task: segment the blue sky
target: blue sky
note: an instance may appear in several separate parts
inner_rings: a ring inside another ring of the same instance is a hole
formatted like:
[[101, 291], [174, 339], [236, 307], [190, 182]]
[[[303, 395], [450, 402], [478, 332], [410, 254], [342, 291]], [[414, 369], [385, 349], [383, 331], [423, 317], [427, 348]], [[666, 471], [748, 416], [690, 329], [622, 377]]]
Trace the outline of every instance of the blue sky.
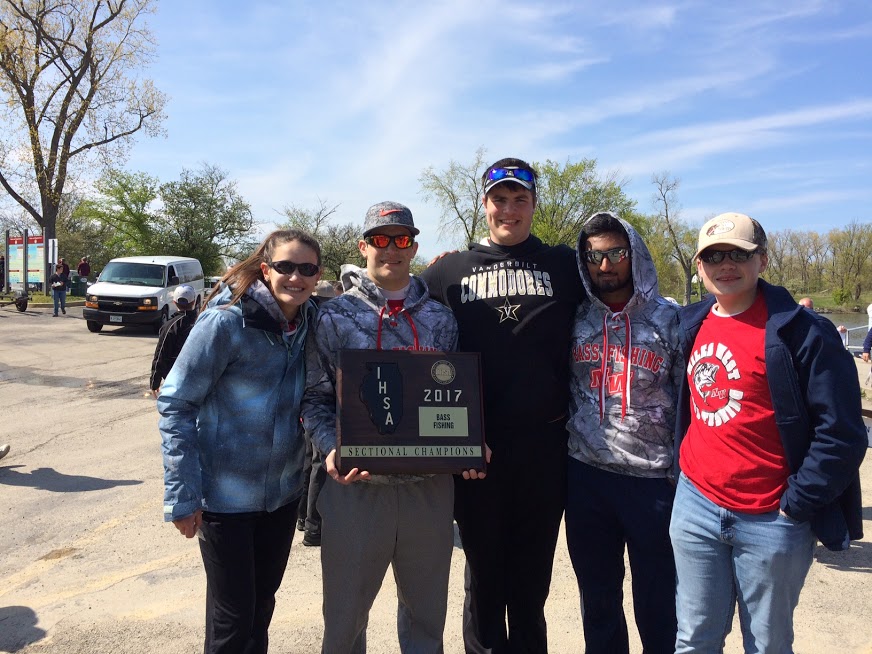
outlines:
[[168, 96], [166, 138], [139, 138], [125, 167], [169, 181], [206, 161], [226, 169], [267, 230], [284, 205], [338, 204], [337, 221], [361, 223], [367, 206], [386, 199], [409, 204], [421, 229], [421, 255], [436, 254], [449, 244], [437, 240], [439, 209], [422, 201], [418, 179], [425, 167], [444, 168], [451, 159], [470, 163], [478, 146], [486, 148], [488, 161], [512, 155], [531, 161], [596, 158], [601, 172], [615, 171], [631, 181], [625, 189], [641, 211], [653, 212], [651, 174], [666, 171], [680, 178], [681, 218], [696, 225], [722, 211], [740, 211], [756, 217], [770, 231], [785, 229], [825, 231], [854, 220], [872, 221], [872, 5], [864, 1], [808, 0], [715, 3], [707, 1], [518, 2], [485, 0], [423, 3], [381, 1], [316, 3], [214, 0], [163, 1], [149, 23], [158, 43], [156, 60], [145, 72]]

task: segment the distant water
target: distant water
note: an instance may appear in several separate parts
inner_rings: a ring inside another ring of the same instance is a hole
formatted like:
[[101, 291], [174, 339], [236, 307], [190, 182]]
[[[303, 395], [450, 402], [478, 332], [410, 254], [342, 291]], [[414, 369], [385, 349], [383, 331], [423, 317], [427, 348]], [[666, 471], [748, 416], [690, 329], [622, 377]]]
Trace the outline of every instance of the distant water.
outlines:
[[[860, 327], [864, 329], [868, 329], [868, 317], [865, 311], [861, 313], [838, 313], [822, 314], [836, 325], [843, 325], [850, 329]], [[852, 333], [861, 333], [859, 329]]]
[[857, 347], [861, 347], [868, 331], [868, 317], [865, 311], [860, 313], [840, 313], [822, 314], [836, 325], [843, 325], [849, 329], [847, 337], [847, 345]]

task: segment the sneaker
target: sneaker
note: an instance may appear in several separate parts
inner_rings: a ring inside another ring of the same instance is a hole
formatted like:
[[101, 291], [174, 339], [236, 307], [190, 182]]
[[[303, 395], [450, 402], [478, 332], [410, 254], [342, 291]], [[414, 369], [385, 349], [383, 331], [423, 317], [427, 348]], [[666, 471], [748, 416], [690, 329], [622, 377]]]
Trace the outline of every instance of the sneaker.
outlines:
[[320, 533], [314, 533], [306, 531], [304, 535], [302, 542], [304, 546], [311, 547], [319, 547], [321, 544], [321, 537]]
[[58, 317], [59, 314], [55, 313], [54, 312], [53, 317]]
[[1, 459], [6, 456], [9, 452], [11, 448], [9, 444], [5, 444], [1, 446], [0, 447], [0, 459]]
[[296, 529], [301, 532], [305, 531], [305, 518], [298, 518], [296, 522]]
[[66, 314], [66, 310], [64, 309], [62, 309], [62, 312], [65, 316]]

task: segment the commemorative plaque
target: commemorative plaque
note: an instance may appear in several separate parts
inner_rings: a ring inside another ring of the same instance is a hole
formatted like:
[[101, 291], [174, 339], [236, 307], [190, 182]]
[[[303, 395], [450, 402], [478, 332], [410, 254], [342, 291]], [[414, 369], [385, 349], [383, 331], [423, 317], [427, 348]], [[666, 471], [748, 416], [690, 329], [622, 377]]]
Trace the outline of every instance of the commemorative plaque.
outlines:
[[458, 473], [470, 469], [485, 470], [483, 415], [480, 388], [480, 362], [478, 353], [393, 350], [340, 350], [338, 357], [337, 380], [337, 466], [344, 475], [354, 467], [376, 474]]

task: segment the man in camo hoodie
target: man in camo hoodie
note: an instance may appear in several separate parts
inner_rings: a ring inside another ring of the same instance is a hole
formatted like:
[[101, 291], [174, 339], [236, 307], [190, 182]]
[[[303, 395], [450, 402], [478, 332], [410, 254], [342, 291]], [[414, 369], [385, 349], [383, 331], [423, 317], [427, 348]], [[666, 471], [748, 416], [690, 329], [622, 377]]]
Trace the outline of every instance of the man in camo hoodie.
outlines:
[[577, 249], [579, 271], [588, 295], [577, 311], [572, 338], [568, 486], [566, 525], [568, 547], [581, 592], [586, 650], [588, 654], [629, 653], [627, 627], [622, 605], [625, 544], [629, 552], [636, 622], [646, 654], [673, 653], [676, 630], [675, 597], [675, 568], [669, 536], [669, 522], [675, 486], [669, 478], [673, 457], [673, 438], [678, 392], [683, 372], [683, 359], [678, 347], [678, 307], [659, 295], [656, 272], [650, 253], [638, 233], [627, 223], [608, 211], [595, 214], [582, 226]]
[[418, 246], [411, 210], [396, 202], [382, 202], [368, 209], [359, 248], [367, 263], [366, 270], [344, 265], [341, 277], [345, 293], [321, 306], [316, 329], [317, 354], [307, 362], [307, 388], [302, 407], [304, 426], [311, 431], [315, 446], [324, 453], [328, 478], [317, 503], [322, 517], [322, 562], [324, 630], [322, 652], [330, 654], [365, 653], [367, 617], [390, 563], [393, 567], [398, 596], [398, 626], [401, 652], [442, 653], [450, 563], [453, 544], [453, 484], [452, 475], [376, 475], [354, 468], [343, 477], [336, 468], [336, 367], [339, 349], [423, 350], [448, 351], [456, 349], [457, 325], [450, 309], [430, 299], [426, 284], [408, 271]]

